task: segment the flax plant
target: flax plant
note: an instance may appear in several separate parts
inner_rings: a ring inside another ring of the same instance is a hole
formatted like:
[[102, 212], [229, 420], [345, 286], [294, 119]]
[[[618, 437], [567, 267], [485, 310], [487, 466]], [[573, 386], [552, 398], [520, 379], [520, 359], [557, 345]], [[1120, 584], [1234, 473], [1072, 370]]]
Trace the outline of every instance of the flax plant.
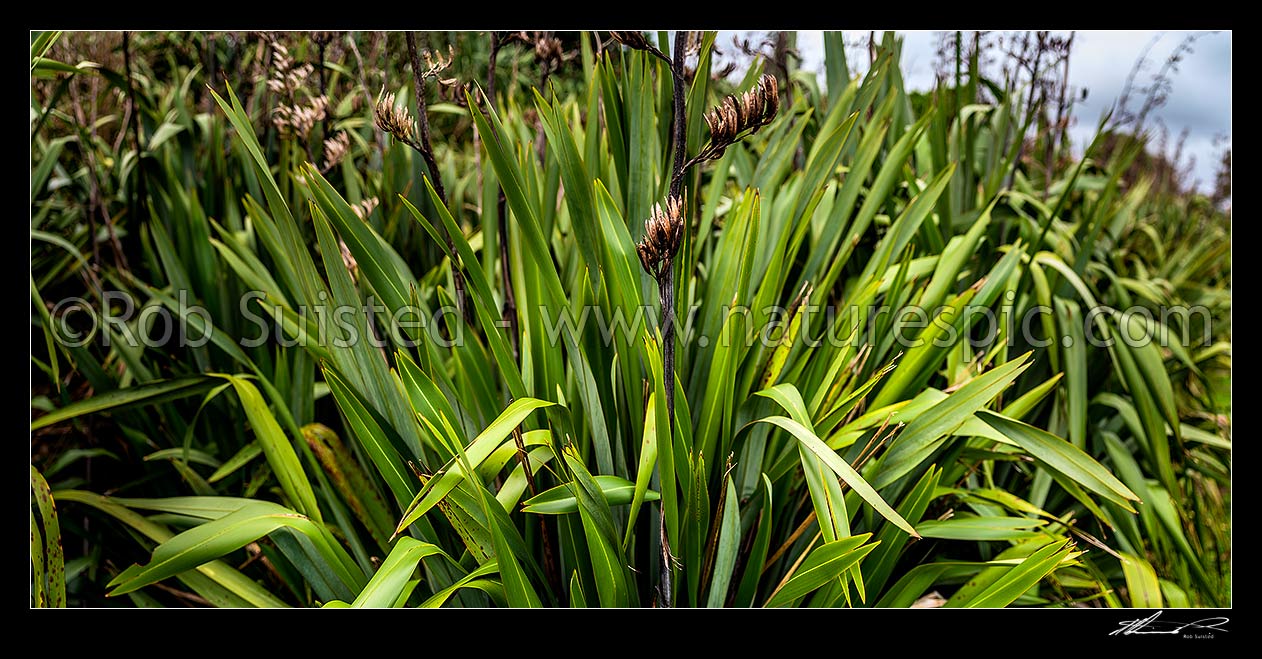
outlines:
[[990, 69], [986, 35], [955, 34], [948, 75], [927, 93], [905, 89], [897, 34], [872, 35], [870, 66], [858, 76], [841, 34], [824, 34], [824, 71], [795, 70], [792, 34], [774, 34], [736, 58], [714, 33], [570, 33], [33, 33], [31, 47], [31, 606], [406, 607], [1170, 607], [1231, 605], [1231, 209], [1152, 168], [1154, 145], [1103, 120], [1093, 142], [1075, 145], [1045, 126], [1073, 114], [1072, 102], [1047, 106], [1023, 68], [1007, 79]]

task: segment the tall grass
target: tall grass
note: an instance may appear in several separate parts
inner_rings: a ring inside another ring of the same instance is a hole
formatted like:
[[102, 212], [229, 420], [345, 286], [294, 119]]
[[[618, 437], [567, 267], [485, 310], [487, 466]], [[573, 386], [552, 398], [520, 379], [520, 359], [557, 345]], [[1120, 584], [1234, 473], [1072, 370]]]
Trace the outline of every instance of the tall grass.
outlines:
[[[1078, 159], [1057, 142], [1053, 159], [1020, 157], [1037, 112], [1016, 82], [983, 79], [976, 58], [960, 56], [961, 84], [916, 104], [903, 87], [897, 37], [885, 34], [865, 75], [853, 76], [839, 35], [826, 35], [826, 88], [811, 72], [783, 70], [776, 119], [682, 174], [682, 243], [669, 263], [672, 300], [640, 263], [644, 222], [671, 193], [677, 161], [703, 153], [716, 127], [704, 114], [777, 68], [757, 57], [739, 79], [714, 78], [714, 32], [668, 42], [667, 35], [433, 34], [414, 44], [412, 35], [130, 35], [127, 64], [69, 63], [109, 35], [39, 33], [32, 38], [32, 605], [397, 606], [810, 606], [814, 607], [1195, 606], [1230, 604], [1230, 219], [1203, 199], [1121, 176], [1145, 145], [1141, 138], [1093, 142]], [[85, 321], [59, 302], [75, 297], [122, 314], [120, 292], [137, 302], [132, 314], [81, 343], [64, 335]], [[169, 320], [205, 343], [127, 342], [128, 335], [159, 336]], [[1170, 335], [1198, 341], [1117, 341], [1099, 348], [1085, 339]], [[680, 106], [685, 152], [675, 152], [671, 125]], [[389, 323], [403, 309], [426, 322]], [[455, 60], [429, 59], [450, 42]], [[672, 309], [678, 335], [662, 335]], [[313, 309], [345, 307], [337, 319]]]

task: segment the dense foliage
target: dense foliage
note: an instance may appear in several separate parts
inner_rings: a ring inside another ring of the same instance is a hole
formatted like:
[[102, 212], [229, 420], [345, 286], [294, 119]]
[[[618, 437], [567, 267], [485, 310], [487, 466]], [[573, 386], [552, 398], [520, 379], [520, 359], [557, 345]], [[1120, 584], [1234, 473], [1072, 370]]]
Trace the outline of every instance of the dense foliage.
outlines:
[[[826, 35], [826, 75], [796, 70], [782, 52], [754, 54], [732, 75], [718, 75], [713, 34], [600, 34], [420, 34], [388, 34], [33, 33], [31, 122], [32, 606], [400, 606], [1211, 606], [1231, 604], [1230, 216], [1199, 195], [1127, 176], [1144, 140], [1114, 133], [1074, 157], [1020, 81], [984, 78], [975, 53], [957, 55], [955, 84], [912, 101], [900, 78], [898, 39], [886, 34], [864, 76], [854, 76], [839, 35]], [[680, 171], [682, 243], [655, 280], [636, 251], [650, 216], [669, 223], [673, 174]], [[730, 136], [713, 108], [748, 91], [771, 122]], [[685, 158], [714, 156], [681, 169], [672, 125], [679, 106]]]

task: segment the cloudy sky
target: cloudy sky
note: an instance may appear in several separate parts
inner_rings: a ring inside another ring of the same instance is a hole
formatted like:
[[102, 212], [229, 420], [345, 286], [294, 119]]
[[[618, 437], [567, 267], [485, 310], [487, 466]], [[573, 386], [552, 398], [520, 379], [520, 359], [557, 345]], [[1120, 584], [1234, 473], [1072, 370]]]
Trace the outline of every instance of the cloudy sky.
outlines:
[[[1170, 133], [1171, 144], [1185, 127], [1190, 131], [1184, 149], [1196, 158], [1193, 176], [1204, 190], [1212, 184], [1222, 149], [1231, 145], [1231, 31], [1199, 34], [1191, 54], [1185, 56], [1172, 80], [1172, 88], [1167, 104], [1152, 116], [1163, 121]], [[1137, 85], [1145, 84], [1183, 39], [1193, 32], [1177, 31], [1080, 31], [1076, 33], [1070, 65], [1070, 85], [1089, 90], [1088, 100], [1075, 108], [1076, 125], [1071, 128], [1071, 135], [1079, 151], [1091, 138], [1099, 119], [1107, 109], [1116, 103], [1132, 67], [1148, 45], [1154, 43], [1148, 55], [1152, 65], [1137, 76]], [[939, 33], [930, 31], [899, 32], [904, 38], [902, 67], [908, 89], [927, 90], [934, 84], [933, 64]], [[804, 59], [803, 68], [820, 72], [822, 84], [823, 58], [822, 33], [818, 31], [798, 31], [798, 47]], [[850, 64], [861, 72], [867, 65], [867, 57], [852, 57]], [[866, 33], [846, 33], [846, 43], [866, 39]], [[724, 34], [719, 37], [721, 47], [731, 43], [731, 36]], [[1141, 99], [1131, 101], [1133, 105], [1143, 104]]]

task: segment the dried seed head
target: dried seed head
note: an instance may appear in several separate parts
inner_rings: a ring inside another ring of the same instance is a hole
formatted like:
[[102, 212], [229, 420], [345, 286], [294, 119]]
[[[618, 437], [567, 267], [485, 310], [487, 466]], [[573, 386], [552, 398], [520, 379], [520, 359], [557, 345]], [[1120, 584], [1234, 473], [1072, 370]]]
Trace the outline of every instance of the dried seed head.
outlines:
[[416, 124], [406, 107], [396, 107], [394, 93], [383, 93], [376, 103], [374, 114], [375, 124], [379, 129], [391, 135], [396, 139], [412, 146], [418, 145]]
[[285, 78], [285, 87], [290, 91], [295, 91], [302, 86], [306, 79], [314, 71], [314, 67], [311, 63], [306, 63], [289, 71]]
[[359, 270], [357, 261], [344, 241], [339, 236], [339, 248], [343, 263], [351, 275], [352, 279], [357, 282], [359, 278]]
[[710, 142], [697, 158], [698, 161], [716, 159], [722, 156], [726, 148], [739, 140], [747, 130], [751, 135], [772, 122], [778, 112], [779, 106], [778, 84], [774, 76], [764, 74], [755, 88], [747, 91], [739, 96], [728, 95], [719, 106], [714, 107], [704, 115], [710, 134]]
[[686, 33], [685, 48], [685, 52], [691, 55], [699, 54], [704, 38], [704, 32], [700, 31], [689, 31]]
[[314, 97], [308, 105], [281, 105], [274, 109], [272, 120], [274, 125], [283, 137], [294, 137], [303, 140], [307, 138], [316, 122], [323, 120], [327, 116], [328, 100], [327, 96]]
[[636, 31], [623, 31], [619, 32], [611, 31], [610, 33], [614, 40], [621, 44], [633, 49], [647, 52], [671, 65], [671, 59], [658, 48], [648, 41], [642, 32]]
[[422, 78], [439, 77], [442, 72], [451, 66], [454, 60], [454, 49], [449, 43], [445, 60], [441, 54], [435, 54], [429, 50], [423, 50], [422, 55], [428, 69], [422, 73]]
[[368, 218], [379, 203], [379, 198], [374, 196], [364, 199], [360, 203], [352, 205], [351, 209], [360, 220], [367, 221]]
[[645, 222], [644, 238], [636, 246], [642, 265], [647, 272], [659, 279], [671, 265], [682, 241], [684, 222], [682, 197], [669, 197], [664, 208], [658, 203], [654, 208], [650, 216]]
[[481, 106], [483, 95], [481, 89], [470, 83], [460, 83], [459, 79], [451, 78], [449, 79], [439, 79], [438, 94], [440, 99], [466, 109], [468, 108], [468, 102], [466, 98], [466, 93], [472, 96], [476, 104]]
[[534, 38], [535, 56], [537, 61], [550, 70], [556, 70], [561, 64], [563, 57], [563, 49], [562, 42], [550, 32], [536, 32]]
[[609, 31], [612, 38], [619, 43], [632, 49], [650, 51], [654, 49], [642, 32], [638, 31]]
[[270, 45], [273, 51], [273, 66], [277, 74], [282, 76], [287, 73], [292, 65], [293, 61], [288, 55], [288, 50], [284, 45], [277, 41], [272, 41]]
[[326, 172], [330, 170], [344, 159], [349, 151], [350, 143], [349, 134], [345, 131], [340, 131], [332, 137], [324, 140], [324, 163], [321, 171]]
[[289, 50], [274, 37], [268, 37], [270, 47], [272, 51], [271, 70], [266, 82], [269, 91], [283, 96], [292, 102], [297, 91], [304, 86], [306, 80], [314, 71], [314, 66], [308, 63], [296, 66], [293, 58], [289, 56]]

